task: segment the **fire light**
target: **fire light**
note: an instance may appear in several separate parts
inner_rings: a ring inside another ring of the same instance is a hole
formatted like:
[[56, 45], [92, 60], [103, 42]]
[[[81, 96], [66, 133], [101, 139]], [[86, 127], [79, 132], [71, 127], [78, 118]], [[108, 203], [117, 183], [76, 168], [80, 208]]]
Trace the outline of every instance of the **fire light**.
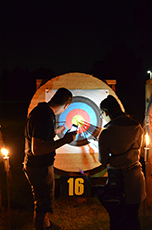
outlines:
[[3, 148], [1, 149], [1, 153], [5, 156], [3, 157], [4, 161], [4, 168], [6, 172], [9, 172], [10, 167], [9, 162], [9, 156], [8, 155], [9, 151], [7, 149]]
[[149, 158], [148, 154], [149, 156], [149, 150], [150, 138], [148, 133], [146, 133], [145, 136], [145, 142], [146, 146], [145, 149], [144, 147], [145, 151], [144, 159], [147, 164], [148, 161], [148, 156]]
[[147, 74], [150, 74], [150, 79], [152, 79], [152, 71], [150, 69], [149, 71], [148, 69]]
[[1, 152], [4, 156], [4, 158], [8, 158], [8, 153], [9, 153], [7, 149], [3, 148], [2, 147]]
[[145, 134], [145, 139], [146, 147], [148, 148], [150, 143], [150, 139], [148, 133]]

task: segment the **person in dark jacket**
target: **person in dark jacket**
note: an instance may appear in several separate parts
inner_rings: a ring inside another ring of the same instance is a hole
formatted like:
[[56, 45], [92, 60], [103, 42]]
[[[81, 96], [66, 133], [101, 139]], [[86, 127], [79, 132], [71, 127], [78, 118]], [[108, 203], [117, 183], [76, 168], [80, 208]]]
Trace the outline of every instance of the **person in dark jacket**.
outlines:
[[55, 126], [56, 123], [55, 116], [64, 112], [71, 102], [72, 100], [72, 93], [68, 90], [64, 88], [59, 88], [48, 103], [44, 102], [39, 103], [30, 113], [27, 118], [25, 130], [25, 154], [23, 166], [23, 169], [28, 180], [31, 186], [34, 202], [34, 226], [36, 230], [40, 230], [49, 229], [55, 230], [63, 229], [63, 227], [57, 225], [49, 220], [48, 214], [53, 212], [54, 186], [54, 169], [53, 165], [55, 158], [56, 153], [55, 150], [65, 144], [72, 142], [76, 136], [76, 132], [67, 132], [62, 139], [54, 140], [55, 135], [59, 134], [65, 130], [65, 126], [64, 125], [56, 129]]
[[125, 230], [125, 229], [129, 230], [134, 229], [139, 230], [140, 226], [138, 216], [138, 212], [140, 204], [144, 200], [146, 196], [145, 185], [145, 180], [141, 165], [139, 161], [140, 159], [140, 153], [142, 142], [143, 130], [140, 124], [129, 116], [124, 113], [119, 103], [113, 96], [109, 95], [108, 97], [101, 102], [100, 107], [101, 115], [103, 119], [107, 122], [100, 134], [99, 139], [99, 160], [103, 166], [107, 167], [108, 172], [112, 172], [109, 170], [121, 170], [122, 174], [123, 191], [125, 195], [124, 210], [124, 217], [125, 221], [119, 218], [120, 213], [113, 210], [109, 213], [110, 217], [110, 229], [113, 230]]

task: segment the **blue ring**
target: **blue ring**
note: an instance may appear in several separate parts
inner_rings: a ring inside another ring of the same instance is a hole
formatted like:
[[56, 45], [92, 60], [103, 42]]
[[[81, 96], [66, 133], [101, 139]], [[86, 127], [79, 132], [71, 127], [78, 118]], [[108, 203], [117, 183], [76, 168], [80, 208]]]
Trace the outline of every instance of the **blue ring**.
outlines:
[[[66, 121], [66, 118], [69, 112], [75, 109], [81, 109], [88, 113], [88, 114], [90, 117], [90, 125], [86, 132], [79, 134], [78, 133], [76, 139], [69, 145], [80, 146], [85, 145], [89, 143], [88, 141], [88, 137], [94, 135], [92, 136], [97, 137], [100, 131], [101, 124], [101, 120], [99, 116], [100, 114], [100, 112], [98, 106], [92, 101], [88, 98], [87, 98], [80, 96], [74, 96], [72, 100], [72, 102], [66, 110], [61, 114], [57, 116], [57, 120], [60, 124], [58, 125], [63, 124], [60, 122]], [[59, 137], [62, 138], [67, 130], [68, 129], [66, 125], [66, 131], [65, 129], [64, 133], [59, 134]]]

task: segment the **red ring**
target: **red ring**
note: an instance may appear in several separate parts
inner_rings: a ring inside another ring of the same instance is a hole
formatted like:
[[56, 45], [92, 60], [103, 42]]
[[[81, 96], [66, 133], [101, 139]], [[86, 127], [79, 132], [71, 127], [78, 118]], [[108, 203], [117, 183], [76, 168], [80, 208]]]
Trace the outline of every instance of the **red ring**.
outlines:
[[84, 118], [85, 124], [84, 124], [79, 128], [78, 132], [79, 134], [84, 132], [89, 128], [90, 124], [90, 117], [86, 111], [82, 109], [73, 109], [75, 110], [71, 110], [66, 117], [66, 124], [68, 129], [70, 129], [72, 125], [72, 120], [75, 115], [80, 115]]

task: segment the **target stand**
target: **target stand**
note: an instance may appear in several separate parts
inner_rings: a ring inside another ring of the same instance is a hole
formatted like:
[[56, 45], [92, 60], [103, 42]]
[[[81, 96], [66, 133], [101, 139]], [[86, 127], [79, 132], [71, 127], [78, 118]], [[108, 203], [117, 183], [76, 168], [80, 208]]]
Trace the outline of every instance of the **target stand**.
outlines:
[[28, 113], [36, 106], [38, 102], [45, 101], [49, 101], [54, 94], [58, 88], [63, 87], [67, 88], [72, 92], [73, 96], [72, 102], [66, 110], [61, 114], [56, 117], [56, 122], [58, 126], [65, 124], [66, 129], [63, 134], [61, 134], [55, 137], [55, 140], [62, 138], [68, 129], [74, 124], [78, 125], [78, 133], [75, 140], [71, 143], [63, 146], [56, 150], [56, 155], [54, 165], [57, 173], [64, 176], [64, 173], [78, 173], [80, 168], [84, 171], [94, 170], [95, 169], [100, 168], [101, 164], [98, 160], [98, 143], [97, 139], [104, 124], [104, 122], [100, 117], [100, 109], [99, 111], [100, 102], [110, 94], [114, 96], [117, 99], [121, 106], [123, 109], [123, 107], [120, 101], [113, 90], [107, 84], [100, 80], [90, 75], [81, 73], [68, 73], [54, 78], [50, 80], [43, 85], [39, 87], [33, 97], [29, 106]]

